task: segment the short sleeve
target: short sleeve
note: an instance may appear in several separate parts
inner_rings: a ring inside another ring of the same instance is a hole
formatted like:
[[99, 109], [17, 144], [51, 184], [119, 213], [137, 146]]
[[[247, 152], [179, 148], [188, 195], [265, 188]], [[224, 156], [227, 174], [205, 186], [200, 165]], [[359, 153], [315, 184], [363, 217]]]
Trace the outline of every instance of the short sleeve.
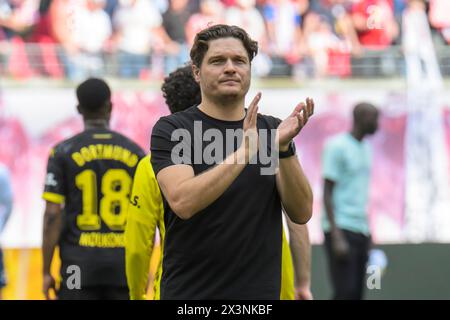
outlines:
[[340, 167], [340, 151], [338, 145], [333, 141], [329, 141], [331, 142], [326, 143], [322, 156], [322, 172], [323, 178], [328, 179], [333, 181], [337, 181], [339, 177]]
[[[154, 230], [157, 226], [159, 217], [161, 216], [162, 200], [161, 194], [150, 162], [150, 156], [147, 156], [141, 160], [138, 165], [134, 176], [131, 197], [130, 196], [131, 204], [128, 209], [128, 219], [132, 219], [148, 225], [150, 229]], [[153, 239], [153, 235], [149, 238]]]
[[269, 129], [277, 129], [280, 124], [282, 121], [281, 119], [268, 115], [266, 115], [258, 114], [258, 118], [262, 118], [267, 124]]
[[273, 118], [273, 122], [274, 128], [278, 128], [278, 127], [282, 121], [281, 119], [277, 118]]
[[187, 129], [180, 128], [175, 125], [174, 122], [167, 117], [163, 117], [154, 125], [151, 137], [151, 162], [155, 175], [156, 176], [164, 168], [174, 165], [184, 164], [191, 165], [191, 135]]
[[60, 154], [58, 153], [57, 148], [51, 149], [50, 155], [48, 160], [47, 171], [43, 196], [44, 200], [60, 204], [64, 203], [65, 199], [64, 173], [63, 164], [63, 160]]

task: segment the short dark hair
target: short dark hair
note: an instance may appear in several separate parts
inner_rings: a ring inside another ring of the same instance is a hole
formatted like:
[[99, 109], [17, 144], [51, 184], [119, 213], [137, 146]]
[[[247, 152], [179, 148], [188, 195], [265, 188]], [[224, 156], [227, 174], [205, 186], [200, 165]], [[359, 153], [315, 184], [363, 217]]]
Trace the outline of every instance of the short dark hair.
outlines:
[[365, 102], [361, 102], [357, 104], [356, 104], [353, 110], [353, 118], [354, 122], [361, 122], [366, 116], [368, 112], [378, 112], [378, 109], [371, 103]]
[[79, 106], [82, 110], [91, 113], [95, 113], [99, 111], [104, 107], [106, 103], [110, 102], [111, 96], [111, 91], [109, 86], [104, 80], [96, 78], [89, 78], [83, 82], [77, 87], [76, 91], [76, 95], [78, 100]]
[[209, 41], [224, 38], [230, 38], [228, 37], [239, 39], [242, 43], [247, 52], [250, 63], [257, 54], [258, 50], [258, 43], [250, 38], [246, 31], [240, 27], [221, 24], [217, 24], [207, 28], [199, 32], [194, 39], [194, 43], [191, 49], [190, 54], [191, 59], [193, 65], [200, 67], [204, 57], [209, 47]]
[[161, 88], [163, 95], [171, 113], [182, 111], [192, 106], [200, 104], [201, 100], [201, 93], [199, 84], [194, 79], [192, 71], [192, 67], [190, 64], [183, 67], [181, 67], [172, 72], [165, 78]]

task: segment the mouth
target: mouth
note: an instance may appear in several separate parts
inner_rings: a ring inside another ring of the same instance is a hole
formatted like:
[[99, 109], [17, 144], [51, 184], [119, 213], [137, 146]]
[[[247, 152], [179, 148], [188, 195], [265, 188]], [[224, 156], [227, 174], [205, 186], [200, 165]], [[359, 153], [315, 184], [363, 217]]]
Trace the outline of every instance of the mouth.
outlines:
[[237, 84], [241, 82], [238, 80], [230, 79], [226, 79], [228, 80], [224, 80], [220, 81], [220, 83], [229, 84]]

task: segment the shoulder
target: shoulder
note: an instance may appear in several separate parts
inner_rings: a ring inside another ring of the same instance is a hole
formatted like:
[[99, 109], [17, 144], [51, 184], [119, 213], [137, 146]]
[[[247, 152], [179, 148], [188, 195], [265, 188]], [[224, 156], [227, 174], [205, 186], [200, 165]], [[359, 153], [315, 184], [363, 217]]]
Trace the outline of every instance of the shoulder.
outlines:
[[373, 153], [373, 147], [368, 141], [364, 140], [363, 140], [362, 144], [363, 144], [364, 151], [370, 155]]
[[166, 116], [161, 117], [155, 124], [154, 128], [158, 129], [165, 128], [182, 128], [192, 126], [194, 120], [199, 120], [199, 114], [195, 111], [196, 106], [192, 106], [192, 107], [176, 113]]
[[153, 197], [154, 199], [158, 198], [159, 191], [159, 187], [157, 182], [155, 173], [151, 164], [151, 155], [147, 155], [143, 158], [142, 158], [138, 164], [135, 174], [133, 184], [133, 194], [135, 195], [142, 196], [142, 199], [149, 199]]
[[326, 140], [326, 144], [331, 145], [345, 145], [348, 139], [347, 138], [347, 133], [342, 133], [332, 136]]
[[151, 158], [150, 154], [148, 154], [139, 161], [136, 172], [136, 175], [140, 175], [151, 176], [149, 177], [154, 176], [153, 167], [152, 169], [151, 162]]
[[345, 133], [343, 133], [331, 137], [325, 141], [325, 148], [323, 148], [327, 151], [338, 150], [345, 148], [346, 142], [347, 142], [347, 138]]
[[156, 181], [155, 173], [151, 164], [151, 155], [147, 155], [141, 159], [138, 164], [136, 170], [134, 178], [134, 182], [135, 186], [139, 186], [142, 187], [143, 185], [147, 185], [153, 181]]
[[60, 155], [64, 154], [69, 153], [73, 146], [83, 140], [85, 135], [84, 131], [73, 136], [62, 141], [61, 141], [52, 147], [50, 152], [50, 156]]
[[111, 131], [111, 132], [116, 138], [119, 141], [125, 146], [134, 150], [129, 150], [132, 151], [142, 153], [144, 152], [140, 146], [134, 141], [132, 140], [128, 137], [116, 131]]
[[257, 118], [258, 120], [266, 125], [268, 129], [276, 129], [282, 121], [281, 119], [269, 115], [259, 114], [258, 112], [258, 116]]

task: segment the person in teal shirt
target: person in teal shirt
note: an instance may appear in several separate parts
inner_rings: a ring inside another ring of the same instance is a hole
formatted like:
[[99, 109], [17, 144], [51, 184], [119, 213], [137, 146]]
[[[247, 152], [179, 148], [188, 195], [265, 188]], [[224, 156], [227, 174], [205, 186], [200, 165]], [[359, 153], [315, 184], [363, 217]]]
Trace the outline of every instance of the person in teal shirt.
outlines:
[[363, 296], [365, 270], [371, 241], [367, 213], [367, 208], [371, 167], [371, 150], [364, 138], [375, 133], [378, 127], [379, 110], [370, 103], [358, 103], [353, 110], [353, 125], [350, 132], [340, 134], [327, 141], [322, 156], [322, 173], [324, 181], [324, 211], [322, 215], [322, 226], [325, 236], [325, 246], [328, 258], [330, 274], [334, 291], [334, 299], [343, 299], [360, 300]]

